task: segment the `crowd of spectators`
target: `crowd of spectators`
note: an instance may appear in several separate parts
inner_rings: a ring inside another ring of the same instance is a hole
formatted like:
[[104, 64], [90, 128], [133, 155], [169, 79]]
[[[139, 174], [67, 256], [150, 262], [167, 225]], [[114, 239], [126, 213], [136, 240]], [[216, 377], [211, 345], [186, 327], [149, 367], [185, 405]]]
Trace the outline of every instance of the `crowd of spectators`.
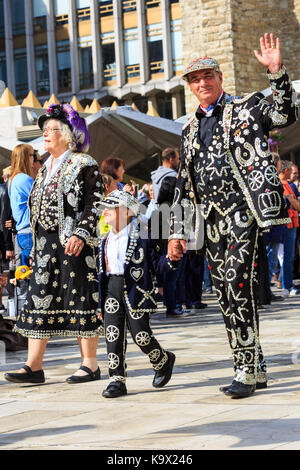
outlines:
[[[300, 246], [299, 217], [300, 207], [299, 176], [298, 167], [290, 161], [280, 159], [279, 155], [274, 153], [273, 159], [282, 183], [288, 211], [291, 220], [290, 224], [273, 227], [263, 234], [264, 253], [261, 259], [261, 266], [264, 271], [263, 258], [265, 254], [268, 261], [268, 273], [262, 277], [263, 281], [260, 286], [258, 303], [262, 309], [263, 304], [300, 294], [300, 291], [294, 283], [300, 276]], [[43, 162], [37, 151], [27, 144], [20, 144], [13, 149], [10, 167], [4, 169], [2, 173], [3, 182], [0, 186], [0, 237], [1, 273], [8, 268], [9, 261], [15, 268], [21, 265], [30, 265], [29, 257], [32, 246], [32, 241], [27, 202], [34, 179]], [[105, 196], [116, 189], [128, 191], [137, 197], [142, 207], [141, 223], [148, 224], [148, 232], [160, 240], [166, 251], [167, 249], [168, 222], [160, 211], [161, 206], [172, 204], [179, 160], [179, 151], [174, 148], [166, 148], [161, 154], [161, 164], [151, 174], [151, 180], [139, 188], [133, 179], [128, 183], [123, 182], [125, 171], [125, 162], [119, 158], [106, 158], [100, 166]], [[163, 301], [166, 308], [166, 317], [184, 317], [198, 310], [205, 309], [208, 305], [202, 302], [202, 294], [213, 294], [213, 284], [203, 248], [199, 251], [190, 248], [178, 264], [178, 269], [170, 273], [166, 273], [162, 279], [157, 279], [157, 299]], [[99, 225], [99, 235], [104, 235], [110, 228], [100, 216]], [[0, 311], [5, 314], [5, 308], [2, 301], [3, 284], [0, 288]], [[17, 292], [20, 309], [22, 304], [21, 298], [26, 296], [22, 290]], [[281, 295], [275, 295], [271, 289], [272, 285], [277, 287]]]

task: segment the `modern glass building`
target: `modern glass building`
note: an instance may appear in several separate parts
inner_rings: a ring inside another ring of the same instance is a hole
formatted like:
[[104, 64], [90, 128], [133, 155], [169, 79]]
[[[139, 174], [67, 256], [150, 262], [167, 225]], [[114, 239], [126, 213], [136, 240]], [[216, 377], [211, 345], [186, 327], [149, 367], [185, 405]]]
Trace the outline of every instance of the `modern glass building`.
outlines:
[[95, 97], [103, 105], [110, 105], [116, 98], [120, 104], [130, 104], [135, 103], [140, 110], [145, 112], [151, 104], [160, 116], [176, 119], [185, 113], [183, 83], [180, 78], [183, 66], [181, 28], [182, 30], [182, 17], [179, 0], [0, 0], [0, 80], [4, 81], [17, 100], [21, 101], [31, 89], [43, 104], [53, 92], [61, 102], [69, 101], [75, 94], [84, 107]]

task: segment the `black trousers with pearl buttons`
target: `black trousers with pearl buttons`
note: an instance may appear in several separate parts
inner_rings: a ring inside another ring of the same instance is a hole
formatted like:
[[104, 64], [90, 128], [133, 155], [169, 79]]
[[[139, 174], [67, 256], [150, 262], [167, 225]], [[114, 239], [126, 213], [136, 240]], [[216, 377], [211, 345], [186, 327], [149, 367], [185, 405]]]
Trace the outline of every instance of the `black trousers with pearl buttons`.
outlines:
[[257, 279], [258, 267], [257, 251], [259, 231], [257, 223], [246, 206], [240, 210], [234, 211], [225, 217], [213, 209], [206, 220], [206, 254], [211, 275], [216, 291], [233, 355], [235, 380], [248, 385], [266, 381], [266, 366], [259, 340], [259, 320], [257, 312]]
[[104, 320], [105, 334], [109, 366], [109, 375], [112, 379], [125, 383], [126, 374], [125, 365], [126, 339], [126, 325], [129, 330], [133, 340], [139, 347], [144, 354], [147, 354], [154, 370], [160, 370], [168, 360], [168, 356], [153, 335], [150, 325], [150, 315], [147, 311], [135, 316], [130, 312], [126, 303], [124, 292], [124, 276], [109, 276], [104, 306]]

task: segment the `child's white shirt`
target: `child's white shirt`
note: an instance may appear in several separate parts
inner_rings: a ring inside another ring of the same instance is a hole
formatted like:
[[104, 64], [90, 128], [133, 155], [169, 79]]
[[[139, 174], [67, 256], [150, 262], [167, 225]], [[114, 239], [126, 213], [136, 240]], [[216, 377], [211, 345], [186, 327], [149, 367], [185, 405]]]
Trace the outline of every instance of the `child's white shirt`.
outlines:
[[124, 274], [124, 266], [128, 243], [129, 236], [131, 227], [131, 223], [130, 223], [118, 233], [113, 232], [113, 230], [110, 231], [107, 238], [105, 250], [105, 254], [107, 274], [122, 275]]

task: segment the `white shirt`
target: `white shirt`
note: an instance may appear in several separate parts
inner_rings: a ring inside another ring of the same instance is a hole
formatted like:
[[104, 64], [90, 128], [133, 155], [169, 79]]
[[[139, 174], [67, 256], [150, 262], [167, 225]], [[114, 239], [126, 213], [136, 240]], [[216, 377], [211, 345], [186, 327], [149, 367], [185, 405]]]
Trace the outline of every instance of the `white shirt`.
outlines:
[[124, 274], [124, 266], [128, 243], [131, 223], [124, 228], [119, 232], [115, 233], [112, 229], [109, 233], [106, 242], [105, 251], [105, 255], [107, 274]]
[[[64, 162], [68, 157], [71, 152], [72, 151], [68, 150], [67, 151], [57, 158], [53, 158], [52, 154], [46, 161], [45, 164], [47, 170], [47, 174], [45, 179], [43, 184], [47, 184], [52, 176], [57, 172]], [[52, 169], [51, 168], [51, 163], [53, 160]]]

